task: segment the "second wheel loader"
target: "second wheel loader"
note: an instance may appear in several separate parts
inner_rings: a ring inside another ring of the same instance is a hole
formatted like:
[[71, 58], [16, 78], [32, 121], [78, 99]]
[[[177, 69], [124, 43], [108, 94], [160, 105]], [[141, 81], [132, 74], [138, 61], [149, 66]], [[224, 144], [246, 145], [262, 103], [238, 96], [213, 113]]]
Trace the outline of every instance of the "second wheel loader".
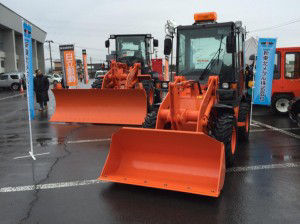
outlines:
[[[50, 121], [59, 122], [75, 122], [92, 123], [115, 124], [120, 124], [141, 125], [146, 117], [147, 113], [151, 111], [155, 104], [161, 103], [160, 82], [158, 78], [158, 73], [152, 72], [151, 64], [152, 44], [153, 48], [158, 46], [158, 41], [149, 34], [129, 34], [127, 35], [110, 35], [110, 39], [115, 40], [115, 60], [111, 61], [110, 69], [101, 80], [101, 89], [65, 89], [53, 90], [56, 101], [56, 110]], [[110, 40], [106, 40], [105, 44], [108, 49], [110, 45]]]
[[[219, 196], [224, 183], [226, 167], [233, 163], [237, 148], [237, 140], [248, 140], [250, 125], [250, 117], [249, 108], [251, 99], [245, 90], [244, 71], [244, 47], [245, 31], [242, 27], [241, 22], [216, 23], [216, 13], [201, 13], [195, 15], [195, 24], [177, 27], [177, 40], [176, 65], [177, 69], [175, 81], [169, 83], [169, 92], [161, 104], [158, 111], [152, 111], [146, 118], [142, 128], [122, 128], [113, 135], [109, 154], [99, 179], [104, 181], [108, 181], [191, 193], [216, 197]], [[165, 53], [170, 54], [172, 44], [169, 39], [165, 41]]]

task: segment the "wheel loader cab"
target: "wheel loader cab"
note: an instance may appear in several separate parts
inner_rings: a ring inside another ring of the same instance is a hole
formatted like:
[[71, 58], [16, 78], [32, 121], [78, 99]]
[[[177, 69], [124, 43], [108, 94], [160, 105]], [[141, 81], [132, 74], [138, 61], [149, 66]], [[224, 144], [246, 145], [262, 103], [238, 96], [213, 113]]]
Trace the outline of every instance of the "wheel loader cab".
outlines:
[[176, 74], [179, 76], [184, 76], [188, 80], [193, 80], [198, 81], [202, 84], [206, 84], [210, 76], [215, 76], [216, 74], [219, 78], [219, 88], [218, 92], [221, 93], [221, 98], [225, 101], [236, 101], [237, 96], [242, 95], [242, 91], [244, 88], [244, 50], [243, 50], [245, 35], [245, 31], [241, 26], [241, 22], [233, 23], [235, 22], [217, 23], [214, 21], [197, 21], [193, 25], [177, 27], [177, 52], [176, 56], [177, 68]]
[[131, 66], [135, 63], [141, 63], [142, 74], [144, 74], [149, 73], [151, 65], [150, 60], [151, 62], [151, 41], [152, 37], [151, 34], [131, 34], [127, 35], [110, 35], [110, 39], [114, 39], [115, 41], [115, 57], [117, 62], [120, 62], [125, 63], [130, 66]]
[[[99, 89], [73, 89], [68, 91], [60, 90], [53, 90], [56, 101], [56, 107], [55, 112], [51, 118], [51, 122], [71, 122], [90, 123], [113, 124], [136, 125], [141, 125], [148, 112], [157, 104], [161, 102], [160, 91], [154, 76], [151, 70], [150, 58], [153, 51], [149, 50], [152, 46], [151, 42], [153, 42], [153, 47], [157, 47], [158, 42], [152, 38], [150, 34], [132, 34], [128, 35], [111, 35], [109, 39], [105, 41], [105, 46], [109, 53], [110, 43], [110, 39], [113, 39], [115, 43], [115, 59], [110, 61], [110, 68], [104, 76], [100, 80], [101, 85]], [[78, 99], [75, 103], [73, 99]]]

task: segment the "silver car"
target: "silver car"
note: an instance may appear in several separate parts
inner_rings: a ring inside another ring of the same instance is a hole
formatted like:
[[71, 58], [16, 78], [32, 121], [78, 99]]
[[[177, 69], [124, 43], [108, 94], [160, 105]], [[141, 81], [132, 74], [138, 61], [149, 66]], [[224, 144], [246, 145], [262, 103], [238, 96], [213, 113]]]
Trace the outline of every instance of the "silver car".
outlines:
[[49, 80], [50, 84], [54, 84], [54, 85], [58, 83], [61, 83], [62, 79], [62, 77], [60, 75], [56, 74], [48, 74], [47, 77]]
[[25, 77], [24, 73], [20, 72], [13, 72], [11, 73], [5, 73], [0, 75], [0, 88], [11, 88], [13, 90], [19, 90], [21, 83], [23, 83], [23, 87], [24, 87], [25, 81]]

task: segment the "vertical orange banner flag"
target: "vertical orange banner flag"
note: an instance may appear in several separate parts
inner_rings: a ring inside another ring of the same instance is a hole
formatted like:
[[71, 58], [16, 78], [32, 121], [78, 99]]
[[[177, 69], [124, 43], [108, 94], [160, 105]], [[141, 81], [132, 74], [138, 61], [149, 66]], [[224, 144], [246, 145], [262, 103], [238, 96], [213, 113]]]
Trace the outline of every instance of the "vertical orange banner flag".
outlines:
[[88, 72], [87, 63], [87, 56], [86, 51], [84, 48], [82, 51], [82, 55], [83, 61], [84, 71], [85, 83], [88, 84], [89, 80]]
[[76, 69], [76, 62], [74, 49], [74, 45], [60, 45], [59, 47], [61, 55], [61, 59], [63, 71], [65, 86], [77, 86], [78, 84], [78, 77]]

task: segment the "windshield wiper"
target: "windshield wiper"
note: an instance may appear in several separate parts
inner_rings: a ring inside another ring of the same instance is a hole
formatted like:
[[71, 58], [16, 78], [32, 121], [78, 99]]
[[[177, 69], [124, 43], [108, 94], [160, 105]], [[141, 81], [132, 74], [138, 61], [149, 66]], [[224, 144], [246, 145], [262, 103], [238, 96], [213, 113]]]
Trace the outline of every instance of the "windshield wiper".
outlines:
[[223, 51], [222, 46], [223, 38], [223, 34], [221, 37], [220, 44], [218, 49], [212, 58], [203, 71], [200, 75], [199, 78], [199, 80], [202, 80], [202, 76], [203, 78], [209, 70], [209, 68], [213, 66], [216, 62], [216, 60], [214, 60], [216, 57], [216, 55], [219, 61], [220, 52], [221, 53]]

